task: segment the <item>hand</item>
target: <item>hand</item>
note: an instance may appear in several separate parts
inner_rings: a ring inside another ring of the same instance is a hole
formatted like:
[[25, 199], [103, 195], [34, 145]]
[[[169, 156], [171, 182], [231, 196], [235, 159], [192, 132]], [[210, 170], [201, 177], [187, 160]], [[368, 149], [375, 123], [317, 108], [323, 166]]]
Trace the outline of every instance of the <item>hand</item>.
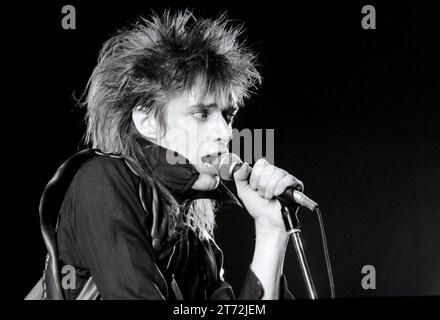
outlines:
[[237, 189], [237, 194], [244, 204], [250, 215], [254, 218], [257, 230], [276, 231], [285, 231], [285, 227], [281, 215], [281, 203], [273, 196], [280, 196], [288, 187], [292, 186], [300, 190], [304, 189], [303, 183], [295, 177], [284, 170], [271, 165], [264, 159], [260, 159], [255, 164], [252, 171], [247, 163], [244, 163], [242, 167], [234, 174], [234, 178]]

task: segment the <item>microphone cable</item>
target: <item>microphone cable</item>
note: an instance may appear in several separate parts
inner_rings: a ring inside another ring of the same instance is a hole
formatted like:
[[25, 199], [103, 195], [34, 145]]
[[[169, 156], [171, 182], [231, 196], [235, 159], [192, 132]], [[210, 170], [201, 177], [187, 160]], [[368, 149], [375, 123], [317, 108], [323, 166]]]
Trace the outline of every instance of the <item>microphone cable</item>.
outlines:
[[318, 217], [321, 235], [324, 254], [328, 276], [330, 287], [331, 298], [334, 299], [335, 297], [335, 291], [334, 282], [331, 264], [328, 249], [327, 242], [324, 225], [321, 212], [320, 211], [318, 206], [316, 206], [315, 210], [314, 210]]

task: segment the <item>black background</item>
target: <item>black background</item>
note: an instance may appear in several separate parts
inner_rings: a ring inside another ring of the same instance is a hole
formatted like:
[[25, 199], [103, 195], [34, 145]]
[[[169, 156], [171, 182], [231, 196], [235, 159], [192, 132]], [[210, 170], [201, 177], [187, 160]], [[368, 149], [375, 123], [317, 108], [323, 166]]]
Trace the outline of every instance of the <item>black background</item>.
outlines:
[[[96, 62], [100, 46], [113, 33], [140, 15], [147, 15], [152, 8], [160, 12], [165, 8], [193, 8], [196, 13], [213, 17], [226, 10], [231, 18], [246, 22], [246, 40], [260, 55], [263, 86], [240, 113], [235, 123], [236, 128], [275, 128], [275, 165], [284, 168], [305, 182], [307, 194], [318, 202], [323, 212], [338, 297], [362, 297], [440, 295], [440, 145], [439, 16], [439, 6], [429, 2], [412, 1], [380, 2], [360, 1], [299, 4], [264, 3], [184, 1], [166, 2], [139, 1], [103, 2], [71, 1], [27, 4], [16, 3], [16, 8], [3, 10], [4, 17], [17, 17], [4, 31], [14, 39], [3, 46], [12, 57], [4, 67], [13, 67], [12, 90], [6, 94], [13, 97], [5, 117], [13, 125], [5, 137], [13, 177], [8, 183], [6, 203], [14, 209], [10, 215], [17, 219], [10, 227], [14, 233], [13, 240], [5, 243], [14, 253], [11, 277], [15, 282], [11, 295], [21, 300], [41, 276], [44, 264], [45, 248], [39, 231], [38, 202], [44, 187], [60, 164], [78, 150], [83, 132], [82, 111], [75, 107], [75, 97], [79, 97]], [[254, 233], [251, 219], [245, 212], [227, 211], [218, 215], [217, 241], [225, 253], [225, 277], [238, 291], [251, 259]], [[317, 218], [301, 209], [302, 237], [319, 296], [328, 298], [329, 294]], [[289, 246], [284, 267], [290, 287], [297, 297], [307, 297], [293, 249]], [[363, 30], [361, 7], [367, 4], [375, 5], [377, 13], [377, 30]], [[77, 15], [77, 30], [63, 30], [61, 8], [66, 4], [74, 4]], [[363, 265], [374, 265], [377, 275], [377, 290], [363, 290], [361, 286]]]

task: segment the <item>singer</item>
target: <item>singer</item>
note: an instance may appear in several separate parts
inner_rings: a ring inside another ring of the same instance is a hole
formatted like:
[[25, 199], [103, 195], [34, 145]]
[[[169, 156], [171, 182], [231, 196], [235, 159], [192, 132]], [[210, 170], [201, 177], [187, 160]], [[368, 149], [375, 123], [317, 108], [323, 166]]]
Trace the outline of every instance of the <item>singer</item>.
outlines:
[[[105, 43], [100, 53], [98, 62], [89, 80], [82, 104], [86, 111], [87, 132], [84, 140], [92, 152], [75, 172], [62, 200], [52, 249], [43, 280], [46, 299], [75, 299], [79, 298], [122, 299], [218, 300], [229, 299], [292, 299], [283, 272], [283, 262], [288, 239], [280, 212], [281, 204], [274, 198], [290, 187], [302, 190], [303, 184], [294, 176], [262, 159], [258, 160], [251, 171], [246, 162], [233, 176], [239, 197], [255, 223], [255, 251], [240, 293], [236, 296], [222, 275], [223, 254], [213, 239], [216, 203], [240, 204], [237, 197], [221, 182], [213, 161], [228, 150], [227, 145], [232, 138], [232, 119], [248, 97], [250, 89], [259, 85], [261, 81], [254, 54], [239, 38], [242, 31], [242, 26], [232, 26], [224, 15], [216, 19], [195, 18], [190, 11], [174, 13], [154, 14], [131, 27], [119, 32]], [[74, 266], [77, 288], [67, 288], [61, 284], [63, 266]], [[50, 244], [50, 234], [45, 237]]]

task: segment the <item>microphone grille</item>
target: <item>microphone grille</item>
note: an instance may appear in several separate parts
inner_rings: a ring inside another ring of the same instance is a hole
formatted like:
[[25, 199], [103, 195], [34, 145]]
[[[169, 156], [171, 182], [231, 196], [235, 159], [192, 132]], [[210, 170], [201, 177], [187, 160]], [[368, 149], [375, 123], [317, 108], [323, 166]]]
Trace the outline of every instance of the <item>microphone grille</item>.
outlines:
[[236, 164], [241, 164], [242, 160], [235, 154], [231, 153], [224, 153], [219, 156], [215, 164], [216, 166], [217, 171], [219, 175], [222, 180], [230, 181], [233, 180], [232, 173], [233, 175], [232, 170]]

